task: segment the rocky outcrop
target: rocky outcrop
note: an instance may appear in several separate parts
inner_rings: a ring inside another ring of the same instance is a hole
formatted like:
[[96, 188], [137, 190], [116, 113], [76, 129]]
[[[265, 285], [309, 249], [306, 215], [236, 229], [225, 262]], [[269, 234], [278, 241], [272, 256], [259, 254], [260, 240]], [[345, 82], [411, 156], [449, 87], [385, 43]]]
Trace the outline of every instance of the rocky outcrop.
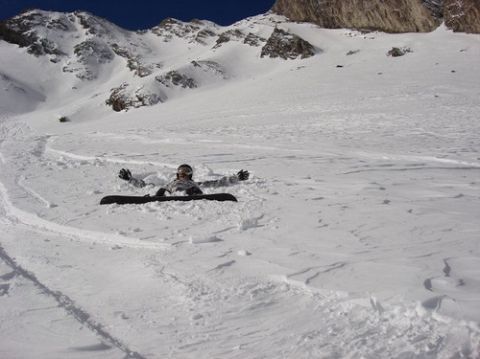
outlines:
[[101, 37], [108, 37], [114, 31], [125, 31], [120, 28], [106, 20], [93, 15], [87, 12], [81, 11], [77, 11], [72, 14], [71, 20], [75, 22], [75, 16], [81, 25], [86, 31], [87, 34], [96, 36]]
[[187, 23], [172, 18], [168, 18], [164, 20], [157, 26], [151, 29], [151, 32], [162, 38], [164, 42], [171, 42], [175, 37], [184, 39], [190, 42], [196, 42], [205, 45], [207, 44], [209, 38], [216, 36], [215, 25], [207, 21], [193, 20]]
[[378, 30], [392, 33], [411, 32], [425, 32], [434, 31], [444, 20], [448, 27], [456, 31], [480, 33], [480, 1], [476, 0], [355, 0], [277, 0], [272, 9], [275, 13], [284, 15], [294, 21], [312, 22], [326, 28], [349, 28], [361, 30]]
[[198, 32], [195, 37], [194, 41], [199, 43], [203, 45], [207, 45], [208, 43], [208, 39], [212, 37], [216, 36], [216, 33], [213, 31], [209, 29], [205, 29], [198, 31]]
[[231, 41], [241, 41], [245, 38], [245, 34], [239, 30], [237, 29], [233, 29], [222, 33], [217, 38], [215, 46], [212, 48], [216, 49], [222, 46], [222, 44], [227, 43]]
[[382, 1], [362, 0], [277, 0], [272, 10], [277, 13], [286, 16], [292, 20], [299, 21], [312, 22], [326, 28], [351, 28], [365, 30], [377, 30], [394, 33], [403, 32], [425, 32], [432, 31], [439, 25], [440, 21], [434, 17], [431, 11], [422, 4], [421, 0], [386, 0]]
[[89, 39], [74, 46], [74, 53], [78, 58], [80, 62], [86, 64], [93, 61], [93, 62], [101, 64], [111, 62], [114, 58], [114, 53], [104, 42], [93, 39]]
[[444, 9], [444, 15], [446, 26], [457, 32], [480, 33], [480, 0], [445, 0]]
[[129, 84], [125, 83], [118, 87], [111, 90], [111, 96], [104, 102], [108, 105], [111, 106], [114, 111], [118, 112], [130, 109], [131, 108], [137, 108], [145, 106], [150, 106], [162, 102], [162, 98], [160, 94], [150, 91], [149, 91], [142, 87], [139, 88], [134, 91], [129, 91]]
[[219, 35], [213, 48], [215, 49], [219, 48], [224, 44], [232, 41], [241, 42], [250, 46], [256, 47], [260, 46], [267, 41], [259, 36], [252, 33], [247, 33], [249, 34], [243, 32], [238, 29], [232, 29], [222, 33]]
[[443, 18], [443, 4], [444, 0], [422, 0], [422, 4], [428, 9], [429, 9], [433, 17], [439, 19]]
[[130, 50], [115, 43], [114, 42], [111, 46], [112, 51], [117, 55], [126, 59], [127, 61], [127, 67], [132, 71], [133, 71], [136, 76], [141, 77], [146, 77], [152, 74], [155, 68], [160, 68], [163, 66], [159, 63], [153, 64], [144, 64], [142, 60], [141, 56], [133, 54]]
[[198, 86], [195, 80], [185, 75], [173, 70], [163, 75], [159, 76], [155, 78], [158, 82], [169, 88], [174, 86], [178, 87], [187, 88], [191, 88], [189, 89], [195, 88]]
[[298, 36], [287, 32], [276, 27], [275, 29], [265, 45], [262, 49], [261, 54], [262, 58], [267, 56], [272, 58], [293, 59], [300, 57], [304, 59], [312, 56], [316, 53], [314, 47], [309, 43]]
[[388, 51], [387, 56], [395, 57], [399, 57], [403, 56], [408, 53], [409, 53], [413, 51], [409, 48], [407, 47], [402, 48], [394, 47], [392, 49]]
[[91, 39], [82, 42], [74, 46], [74, 53], [75, 57], [68, 60], [63, 68], [63, 72], [75, 73], [76, 77], [82, 80], [92, 80], [98, 77], [99, 65], [105, 64], [113, 61], [115, 55], [108, 45], [97, 39]]
[[244, 40], [245, 45], [246, 44], [254, 47], [258, 47], [262, 45], [266, 42], [266, 39], [252, 33], [248, 33]]
[[64, 55], [62, 51], [58, 49], [57, 44], [45, 38], [39, 37], [35, 31], [36, 27], [62, 31], [73, 31], [73, 27], [66, 15], [53, 19], [43, 12], [27, 12], [8, 20], [0, 22], [0, 39], [19, 46], [28, 48], [28, 52], [36, 56], [40, 56], [46, 54], [59, 56]]
[[192, 61], [191, 62], [191, 66], [192, 64], [193, 68], [201, 70], [203, 73], [212, 75], [219, 78], [226, 79], [226, 74], [224, 68], [219, 64], [217, 62], [205, 60], [201, 60], [195, 61], [196, 60]]

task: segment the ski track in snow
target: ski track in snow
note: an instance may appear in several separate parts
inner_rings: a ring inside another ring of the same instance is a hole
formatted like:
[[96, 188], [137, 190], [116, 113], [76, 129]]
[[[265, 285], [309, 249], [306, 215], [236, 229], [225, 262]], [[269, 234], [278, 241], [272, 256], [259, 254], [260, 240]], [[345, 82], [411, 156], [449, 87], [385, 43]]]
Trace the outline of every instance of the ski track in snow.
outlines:
[[57, 205], [51, 203], [35, 191], [24, 184], [25, 180], [25, 176], [20, 176], [16, 182], [18, 186], [22, 188], [26, 192], [36, 199], [41, 203], [43, 203], [46, 208], [51, 208], [56, 206]]
[[[434, 357], [446, 350], [451, 353], [455, 352], [456, 338], [473, 337], [470, 346], [464, 346], [460, 352], [468, 357], [474, 351], [478, 329], [472, 324], [458, 326], [454, 335], [450, 331], [449, 320], [435, 314], [445, 300], [450, 303], [447, 294], [462, 281], [455, 278], [452, 286], [442, 283], [441, 278], [428, 278], [424, 283], [426, 290], [441, 292], [424, 302], [422, 306], [387, 303], [378, 300], [373, 296], [369, 298], [356, 297], [340, 291], [326, 291], [317, 288], [315, 282], [324, 275], [350, 268], [353, 263], [338, 261], [326, 265], [302, 268], [295, 270], [281, 269], [285, 274], [270, 274], [264, 279], [254, 279], [245, 273], [239, 279], [233, 276], [242, 256], [235, 257], [231, 249], [218, 257], [219, 261], [204, 269], [206, 274], [187, 279], [189, 274], [170, 263], [171, 269], [155, 256], [151, 257], [150, 266], [157, 269], [158, 278], [178, 299], [173, 303], [165, 298], [155, 298], [158, 307], [177, 307], [177, 318], [172, 321], [179, 330], [175, 333], [163, 332], [154, 335], [158, 324], [169, 320], [155, 311], [140, 316], [136, 326], [142, 332], [152, 333], [144, 339], [136, 336], [131, 339], [142, 353], [156, 352], [155, 357], [194, 355], [199, 352], [211, 357], [255, 357], [255, 352], [270, 352], [272, 356], [321, 356], [325, 357], [340, 356], [344, 353], [357, 356], [379, 353], [387, 356], [396, 354], [399, 347], [408, 343], [403, 352], [410, 355], [414, 353]], [[237, 225], [216, 230], [217, 235], [196, 234], [188, 241], [166, 244], [137, 244], [138, 240], [60, 225], [14, 206], [6, 186], [0, 183], [0, 192], [2, 205], [12, 225], [17, 221], [44, 235], [50, 233], [71, 239], [129, 248], [163, 249], [171, 246], [191, 253], [193, 257], [203, 254], [203, 247], [225, 243], [220, 237], [247, 231], [271, 229], [278, 220], [259, 205], [264, 201], [265, 191], [270, 191], [267, 184], [259, 182], [260, 193], [255, 194], [248, 190], [243, 193], [254, 205], [246, 214], [239, 215]], [[111, 345], [136, 358], [150, 357], [132, 351], [121, 341], [106, 331], [70, 298], [48, 288], [35, 280], [35, 276], [19, 266], [15, 267], [5, 251], [2, 257], [12, 268], [31, 280], [45, 292], [54, 297], [67, 312]], [[59, 168], [69, 169], [79, 165], [96, 167], [103, 156], [78, 155], [70, 151], [54, 150], [49, 146], [54, 137], [39, 138], [30, 153], [48, 169], [57, 163], [64, 163]], [[292, 197], [299, 195], [309, 201], [304, 191], [316, 183], [314, 179], [307, 178], [293, 181], [283, 180], [282, 187], [290, 188]], [[158, 163], [108, 157], [106, 162], [132, 165], [172, 167], [171, 163]], [[51, 202], [26, 185], [22, 177], [13, 184], [46, 207]], [[287, 346], [275, 340], [273, 348], [268, 338], [282, 337], [281, 333], [288, 332], [289, 323], [295, 323], [297, 330]], [[202, 204], [186, 207], [184, 215], [195, 217], [202, 215]], [[244, 258], [251, 262], [252, 270], [261, 263], [255, 250], [249, 250], [250, 255]], [[113, 214], [127, 213], [132, 210], [126, 207], [114, 207], [108, 210]], [[306, 154], [284, 157], [289, 161], [315, 158]], [[152, 205], [145, 208], [161, 215], [162, 206]], [[234, 349], [217, 343], [219, 338], [228, 343], [237, 343]], [[393, 165], [387, 164], [378, 168], [387, 174]], [[390, 333], [388, 347], [383, 341], [384, 333]], [[165, 342], [161, 350], [151, 343]], [[263, 161], [262, 155], [248, 162]], [[123, 315], [127, 318], [137, 315], [131, 312]], [[29, 161], [24, 153], [20, 162]], [[339, 208], [352, 205], [338, 203]], [[286, 313], [284, 308], [297, 308]], [[77, 145], [83, 148], [83, 138]], [[452, 269], [444, 270], [451, 276]], [[432, 310], [433, 315], [421, 310]]]
[[[63, 236], [70, 239], [85, 241], [89, 243], [101, 243], [106, 245], [123, 246], [127, 246], [132, 248], [161, 249], [168, 249], [170, 245], [161, 243], [143, 242], [135, 238], [131, 238], [120, 235], [115, 235], [94, 231], [90, 231], [58, 224], [54, 222], [43, 219], [34, 213], [30, 213], [15, 206], [9, 198], [9, 193], [5, 185], [0, 182], [0, 201], [8, 217], [15, 221], [25, 224], [44, 232], [52, 232]], [[27, 187], [24, 183], [24, 177], [21, 176], [16, 182], [17, 186], [48, 208], [56, 207], [55, 205], [33, 190]], [[41, 161], [45, 152], [48, 147], [47, 144], [49, 136], [38, 138], [36, 144], [31, 153], [35, 157]], [[23, 160], [27, 159], [24, 156]]]
[[135, 248], [155, 249], [158, 250], [169, 248], [170, 245], [154, 243], [143, 243], [136, 239], [123, 236], [115, 235], [99, 232], [83, 230], [72, 227], [60, 225], [53, 222], [44, 220], [36, 215], [22, 210], [13, 206], [8, 197], [8, 192], [3, 184], [0, 182], [0, 193], [2, 205], [5, 209], [6, 215], [16, 221], [44, 232], [52, 232], [63, 236], [66, 238], [83, 241], [90, 243], [98, 243], [108, 245], [117, 245]]
[[[34, 274], [26, 270], [20, 266], [6, 253], [4, 249], [0, 245], [0, 259], [9, 266], [12, 271], [7, 276], [0, 277], [3, 280], [15, 277], [16, 276], [21, 276], [35, 285], [42, 294], [51, 297], [57, 302], [59, 307], [65, 310], [65, 311], [82, 325], [86, 327], [105, 342], [118, 349], [125, 354], [125, 358], [140, 359], [146, 358], [143, 355], [130, 349], [118, 339], [112, 336], [105, 328], [105, 326], [99, 323], [92, 318], [92, 316], [75, 303], [71, 298], [59, 291], [50, 289], [44, 284], [38, 280]], [[93, 351], [102, 349], [99, 347], [90, 349]], [[107, 345], [106, 349], [110, 349]]]

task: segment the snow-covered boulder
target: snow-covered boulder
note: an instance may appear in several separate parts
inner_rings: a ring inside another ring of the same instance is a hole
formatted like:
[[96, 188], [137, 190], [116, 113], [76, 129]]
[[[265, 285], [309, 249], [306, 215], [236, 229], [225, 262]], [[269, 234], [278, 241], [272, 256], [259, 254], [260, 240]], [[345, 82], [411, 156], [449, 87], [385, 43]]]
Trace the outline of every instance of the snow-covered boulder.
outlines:
[[174, 70], [172, 70], [163, 75], [156, 77], [156, 80], [167, 87], [177, 86], [184, 88], [191, 88], [189, 89], [195, 88], [198, 86], [196, 82], [193, 78], [189, 77]]

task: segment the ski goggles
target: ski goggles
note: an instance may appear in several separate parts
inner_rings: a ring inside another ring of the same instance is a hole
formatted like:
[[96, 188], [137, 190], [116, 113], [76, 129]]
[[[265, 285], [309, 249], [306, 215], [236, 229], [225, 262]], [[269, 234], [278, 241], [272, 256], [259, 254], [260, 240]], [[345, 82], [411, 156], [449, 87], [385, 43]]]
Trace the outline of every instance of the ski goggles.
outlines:
[[191, 169], [184, 167], [182, 167], [177, 170], [177, 175], [180, 177], [187, 177], [193, 174], [193, 171]]

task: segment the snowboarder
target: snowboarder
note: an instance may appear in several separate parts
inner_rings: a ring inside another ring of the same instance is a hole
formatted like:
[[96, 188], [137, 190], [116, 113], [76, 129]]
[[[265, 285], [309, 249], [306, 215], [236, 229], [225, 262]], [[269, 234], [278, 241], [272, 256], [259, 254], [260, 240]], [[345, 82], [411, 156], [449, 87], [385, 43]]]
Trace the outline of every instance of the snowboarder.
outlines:
[[[183, 164], [178, 167], [176, 175], [176, 179], [167, 184], [166, 186], [161, 188], [156, 192], [155, 196], [165, 196], [166, 191], [170, 194], [177, 192], [184, 192], [188, 195], [198, 195], [203, 193], [200, 187], [214, 187], [225, 186], [236, 183], [240, 181], [246, 181], [249, 177], [249, 171], [241, 170], [235, 175], [222, 177], [221, 179], [201, 182], [197, 182], [193, 181], [193, 168], [187, 164]], [[122, 168], [119, 173], [119, 178], [127, 181], [137, 187], [144, 187], [147, 185], [142, 179], [138, 179], [132, 176], [130, 170]]]

